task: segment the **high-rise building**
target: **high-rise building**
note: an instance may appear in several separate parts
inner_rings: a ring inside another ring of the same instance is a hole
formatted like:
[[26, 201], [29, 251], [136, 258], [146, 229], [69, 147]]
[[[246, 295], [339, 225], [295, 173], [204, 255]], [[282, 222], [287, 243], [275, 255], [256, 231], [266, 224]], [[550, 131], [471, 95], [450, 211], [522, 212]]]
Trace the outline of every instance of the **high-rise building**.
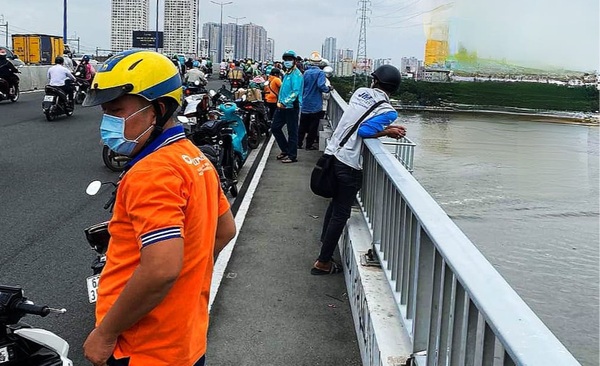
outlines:
[[350, 59], [342, 59], [336, 63], [335, 69], [335, 74], [336, 76], [345, 77], [352, 76], [354, 71], [354, 62]]
[[196, 55], [198, 52], [197, 48], [198, 32], [197, 24], [198, 18], [199, 0], [164, 0], [165, 9], [164, 14], [164, 53], [169, 54], [175, 54]]
[[[264, 27], [251, 23], [243, 25], [238, 25], [237, 28], [235, 23], [223, 24], [223, 49], [226, 47], [234, 47], [234, 56], [236, 59], [249, 58], [262, 61], [267, 60], [268, 54], [267, 33]], [[221, 24], [215, 23], [205, 23], [203, 26], [202, 38], [208, 39], [209, 55], [218, 52], [220, 39], [219, 29]], [[274, 48], [274, 40], [272, 43]]]
[[209, 43], [208, 39], [203, 38], [201, 39], [200, 40], [200, 57], [205, 58], [209, 57], [210, 53], [209, 52]]
[[402, 57], [400, 71], [403, 73], [411, 73], [415, 74], [417, 73], [419, 69], [419, 65], [421, 61], [414, 57]]
[[111, 49], [115, 52], [132, 49], [133, 31], [141, 31], [148, 30], [149, 26], [149, 10], [150, 0], [112, 0], [111, 7]]
[[327, 59], [330, 63], [331, 65], [335, 65], [337, 56], [336, 51], [336, 42], [337, 42], [336, 38], [332, 37], [327, 37], [324, 42], [322, 47], [322, 51], [321, 53], [323, 58]]
[[273, 39], [271, 38], [267, 38], [267, 49], [266, 60], [273, 61], [275, 56], [275, 43]]
[[338, 49], [337, 52], [337, 58], [336, 60], [338, 61], [346, 59], [354, 60], [354, 53], [352, 49]]
[[373, 70], [374, 70], [383, 65], [387, 65], [391, 64], [391, 59], [389, 58], [382, 58], [378, 59], [375, 59], [373, 62]]
[[238, 30], [238, 37], [240, 37], [239, 51], [238, 56], [240, 58], [250, 58], [254, 60], [266, 60], [267, 52], [267, 33], [264, 27], [251, 23], [240, 26]]
[[216, 60], [216, 57], [218, 57], [220, 30], [220, 24], [212, 22], [204, 23], [202, 33], [202, 38], [207, 39], [208, 43], [209, 56], [213, 62], [219, 62], [222, 60]]

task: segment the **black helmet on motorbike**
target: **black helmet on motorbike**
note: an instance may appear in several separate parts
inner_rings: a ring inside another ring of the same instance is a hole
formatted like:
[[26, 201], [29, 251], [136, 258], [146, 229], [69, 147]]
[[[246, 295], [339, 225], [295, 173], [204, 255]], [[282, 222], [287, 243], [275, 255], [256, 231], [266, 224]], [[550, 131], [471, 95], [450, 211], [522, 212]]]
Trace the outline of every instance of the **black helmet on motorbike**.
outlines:
[[281, 70], [277, 68], [273, 67], [275, 68], [272, 68], [269, 75], [276, 76], [280, 76], [281, 74]]
[[55, 64], [63, 64], [64, 62], [64, 58], [61, 56], [57, 56], [54, 61], [55, 61]]
[[82, 57], [82, 61], [90, 62], [88, 61], [90, 61], [90, 57], [89, 55], [85, 55]]
[[374, 79], [381, 87], [385, 91], [390, 93], [394, 93], [398, 88], [400, 84], [401, 80], [401, 74], [399, 70], [395, 67], [391, 65], [382, 65], [375, 70], [371, 75]]

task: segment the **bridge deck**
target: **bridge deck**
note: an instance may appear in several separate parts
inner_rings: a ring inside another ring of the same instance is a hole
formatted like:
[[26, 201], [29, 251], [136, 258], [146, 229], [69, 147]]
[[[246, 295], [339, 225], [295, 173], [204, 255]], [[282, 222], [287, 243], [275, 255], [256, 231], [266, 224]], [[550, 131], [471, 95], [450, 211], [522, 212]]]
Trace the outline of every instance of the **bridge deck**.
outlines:
[[310, 274], [311, 266], [318, 255], [320, 230], [327, 201], [312, 194], [308, 186], [308, 178], [312, 168], [320, 153], [300, 150], [298, 163], [287, 165], [275, 160], [278, 148], [274, 145], [239, 236], [211, 312], [207, 361], [215, 365], [361, 365], [360, 356], [345, 287], [343, 275], [315, 276]]

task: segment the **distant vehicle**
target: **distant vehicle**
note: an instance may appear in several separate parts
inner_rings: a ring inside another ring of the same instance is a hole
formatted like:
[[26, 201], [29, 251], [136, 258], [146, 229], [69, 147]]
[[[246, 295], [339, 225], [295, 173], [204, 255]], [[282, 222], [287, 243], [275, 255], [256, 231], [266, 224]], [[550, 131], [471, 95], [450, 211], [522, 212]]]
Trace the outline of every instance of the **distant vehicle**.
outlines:
[[37, 34], [13, 34], [12, 37], [14, 52], [22, 61], [28, 64], [35, 64], [48, 65], [53, 64], [56, 57], [64, 55], [64, 45], [62, 37], [49, 35]]
[[0, 49], [2, 49], [6, 51], [7, 53], [7, 57], [13, 65], [17, 66], [15, 67], [23, 66], [26, 64], [25, 63], [19, 59], [17, 55], [16, 55], [9, 49], [5, 47], [0, 47]]

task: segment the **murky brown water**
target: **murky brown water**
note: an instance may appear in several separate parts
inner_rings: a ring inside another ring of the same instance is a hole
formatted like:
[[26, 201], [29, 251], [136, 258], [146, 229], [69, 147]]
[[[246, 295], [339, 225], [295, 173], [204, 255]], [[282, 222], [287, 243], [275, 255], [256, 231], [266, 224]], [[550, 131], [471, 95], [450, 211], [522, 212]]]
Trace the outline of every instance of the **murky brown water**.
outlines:
[[399, 122], [408, 127], [408, 137], [417, 143], [414, 175], [538, 315], [584, 366], [598, 366], [599, 322], [599, 128], [594, 127], [533, 121], [529, 118], [459, 114], [401, 114]]

